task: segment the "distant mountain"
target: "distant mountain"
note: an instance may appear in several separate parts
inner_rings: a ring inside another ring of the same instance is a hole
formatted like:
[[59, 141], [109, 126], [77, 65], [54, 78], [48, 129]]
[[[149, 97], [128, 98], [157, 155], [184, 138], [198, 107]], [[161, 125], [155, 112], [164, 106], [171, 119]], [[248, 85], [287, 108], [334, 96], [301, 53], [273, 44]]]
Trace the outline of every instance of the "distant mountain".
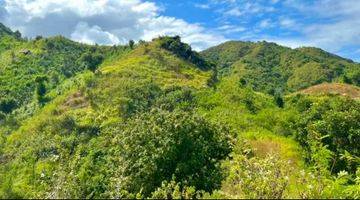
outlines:
[[244, 83], [256, 90], [272, 94], [275, 92], [293, 92], [314, 85], [325, 82], [342, 82], [360, 86], [360, 64], [340, 57], [317, 48], [307, 47], [293, 49], [281, 46], [274, 43], [264, 42], [250, 42], [230, 41], [208, 49], [202, 52], [201, 55], [208, 60], [216, 64], [220, 75], [225, 76], [232, 74], [236, 74], [241, 80]]
[[13, 32], [10, 28], [6, 27], [4, 24], [0, 23], [0, 37], [6, 36], [6, 35], [10, 36], [14, 36], [15, 37], [20, 38], [21, 36], [20, 32], [18, 31]]

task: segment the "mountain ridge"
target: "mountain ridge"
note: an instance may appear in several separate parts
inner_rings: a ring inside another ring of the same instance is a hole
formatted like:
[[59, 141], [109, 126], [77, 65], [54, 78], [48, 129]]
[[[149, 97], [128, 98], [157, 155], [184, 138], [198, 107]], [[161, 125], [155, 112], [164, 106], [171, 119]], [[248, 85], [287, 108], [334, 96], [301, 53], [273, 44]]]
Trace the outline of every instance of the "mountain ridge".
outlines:
[[[265, 92], [270, 94], [274, 94], [274, 90], [280, 90], [286, 93], [293, 92], [314, 85], [324, 82], [342, 82], [349, 83], [360, 86], [360, 64], [348, 60], [314, 47], [306, 47], [293, 49], [275, 44], [277, 43], [259, 42], [252, 42], [230, 41], [208, 49], [201, 52], [201, 55], [218, 66], [218, 71], [226, 76], [233, 73], [237, 74], [255, 90]], [[313, 69], [317, 73], [312, 73]]]

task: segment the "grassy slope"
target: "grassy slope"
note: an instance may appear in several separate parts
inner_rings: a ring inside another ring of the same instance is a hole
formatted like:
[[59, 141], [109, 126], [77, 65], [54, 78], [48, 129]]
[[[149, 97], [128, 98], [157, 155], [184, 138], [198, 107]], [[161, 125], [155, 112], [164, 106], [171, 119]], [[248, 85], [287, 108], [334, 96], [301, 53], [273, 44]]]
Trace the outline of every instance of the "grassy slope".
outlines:
[[[290, 164], [285, 173], [290, 174], [294, 171], [300, 171], [306, 169], [301, 146], [291, 138], [284, 135], [291, 135], [291, 129], [288, 123], [296, 115], [292, 109], [284, 109], [278, 108], [275, 104], [272, 96], [253, 91], [249, 88], [239, 85], [239, 77], [232, 75], [231, 76], [223, 77], [216, 86], [216, 89], [207, 89], [199, 91], [198, 95], [199, 107], [198, 112], [202, 114], [207, 118], [215, 122], [222, 124], [226, 124], [231, 130], [237, 134], [235, 149], [247, 146], [251, 149], [256, 159], [265, 159], [269, 156], [273, 156], [277, 157], [284, 162]], [[237, 193], [231, 181], [224, 180], [219, 196], [213, 196], [216, 198], [240, 198]], [[291, 181], [286, 195], [293, 194], [298, 186], [296, 182], [297, 177], [289, 175]], [[244, 153], [235, 150], [231, 157], [235, 157]], [[233, 166], [230, 161], [224, 161], [223, 166]]]
[[[169, 52], [159, 48], [156, 41], [148, 45], [141, 46], [129, 53], [121, 56], [114, 62], [105, 62], [94, 76], [91, 72], [80, 74], [73, 79], [72, 87], [68, 87], [64, 93], [56, 98], [23, 124], [20, 129], [10, 135], [7, 139], [7, 144], [4, 149], [2, 169], [8, 171], [0, 178], [11, 182], [13, 195], [32, 197], [48, 195], [55, 197], [58, 192], [54, 187], [62, 180], [55, 174], [67, 176], [71, 171], [77, 171], [86, 163], [83, 163], [86, 158], [77, 157], [80, 152], [89, 152], [95, 149], [109, 150], [105, 141], [111, 140], [110, 136], [100, 134], [113, 123], [121, 120], [119, 108], [125, 92], [130, 88], [143, 84], [154, 82], [165, 88], [176, 85], [197, 88], [204, 88], [210, 76], [210, 72], [199, 70], [191, 63], [183, 61]], [[69, 84], [72, 80], [67, 80], [63, 85]], [[79, 163], [75, 167], [70, 163]], [[29, 191], [25, 195], [22, 191]], [[42, 180], [45, 175], [46, 181]], [[35, 180], [36, 184], [30, 180]], [[99, 176], [103, 174], [99, 172]]]
[[[108, 56], [96, 73], [79, 70], [70, 77], [62, 79], [57, 86], [46, 95], [50, 97], [50, 102], [43, 107], [35, 111], [35, 115], [23, 121], [20, 128], [2, 140], [6, 140], [6, 146], [0, 149], [0, 177], [2, 190], [15, 197], [64, 197], [65, 191], [59, 191], [58, 185], [70, 186], [81, 181], [87, 183], [97, 183], [100, 188], [84, 187], [84, 191], [78, 191], [79, 196], [88, 195], [94, 190], [101, 191], [112, 176], [116, 167], [94, 156], [100, 153], [102, 157], [114, 150], [111, 143], [113, 135], [107, 135], [112, 124], [122, 121], [121, 105], [126, 97], [125, 93], [133, 88], [154, 83], [163, 88], [178, 86], [190, 87], [196, 90], [196, 97], [199, 107], [196, 111], [210, 120], [227, 125], [237, 134], [238, 147], [242, 145], [242, 141], [247, 141], [254, 151], [255, 156], [261, 158], [269, 154], [278, 154], [282, 160], [290, 161], [296, 169], [304, 168], [301, 147], [290, 138], [283, 135], [291, 135], [291, 129], [287, 123], [296, 115], [292, 109], [281, 109], [276, 106], [272, 96], [251, 90], [250, 86], [240, 84], [240, 78], [254, 72], [254, 77], [264, 73], [276, 87], [283, 87], [285, 78], [293, 76], [293, 69], [281, 67], [289, 65], [301, 68], [313, 68], [312, 64], [307, 67], [304, 60], [311, 62], [332, 62], [335, 67], [344, 64], [346, 70], [358, 65], [313, 48], [304, 48], [295, 51], [272, 44], [266, 43], [257, 44], [232, 42], [228, 44], [233, 48], [223, 45], [219, 55], [216, 49], [210, 57], [219, 56], [218, 60], [214, 60], [225, 74], [228, 67], [231, 71], [220, 80], [215, 89], [207, 86], [212, 71], [201, 70], [193, 64], [160, 47], [160, 40], [154, 42], [143, 44], [131, 51], [121, 51], [112, 56]], [[35, 56], [42, 55], [43, 40], [35, 42], [26, 42], [15, 40], [15, 52], [25, 48], [31, 50]], [[7, 49], [0, 55], [4, 57], [4, 68], [9, 66], [11, 49]], [[261, 85], [264, 80], [260, 79], [251, 83], [260, 83], [257, 90], [262, 91], [267, 90]], [[101, 169], [93, 168], [98, 162], [104, 162]], [[264, 69], [262, 65], [272, 63], [271, 70]], [[238, 60], [239, 56], [245, 60]], [[258, 59], [260, 63], [253, 63]], [[254, 70], [248, 66], [255, 66]], [[277, 73], [283, 75], [278, 78]], [[23, 64], [17, 65], [26, 68]], [[63, 58], [58, 62], [63, 63]]]
[[[240, 140], [246, 139], [250, 141], [250, 145], [258, 152], [258, 156], [264, 156], [270, 143], [275, 145], [273, 154], [278, 154], [285, 160], [291, 159], [296, 163], [302, 163], [297, 144], [277, 134], [273, 128], [279, 116], [275, 116], [271, 113], [281, 111], [272, 102], [272, 97], [259, 93], [255, 93], [247, 88], [242, 88], [237, 84], [238, 80], [235, 76], [226, 78], [217, 85], [216, 90], [208, 88], [206, 84], [211, 75], [210, 71], [202, 71], [191, 63], [182, 60], [166, 50], [159, 48], [157, 41], [149, 44], [143, 45], [130, 52], [119, 56], [117, 60], [109, 62], [105, 61], [96, 74], [86, 72], [66, 81], [62, 84], [63, 92], [31, 118], [25, 122], [20, 129], [7, 138], [7, 144], [4, 150], [5, 164], [3, 170], [8, 170], [8, 175], [2, 178], [11, 182], [13, 195], [36, 196], [55, 195], [56, 191], [50, 189], [60, 182], [62, 177], [51, 178], [53, 174], [67, 174], [71, 171], [78, 173], [76, 167], [65, 163], [78, 163], [77, 168], [83, 166], [84, 158], [78, 158], [77, 154], [84, 151], [89, 153], [93, 149], [110, 149], [104, 141], [108, 141], [110, 136], [100, 134], [114, 123], [122, 121], [120, 108], [125, 91], [136, 86], [153, 82], [164, 88], [178, 85], [194, 88], [198, 90], [197, 96], [200, 107], [198, 112], [211, 120], [228, 125], [238, 133]], [[263, 124], [263, 118], [268, 118], [272, 115], [272, 120], [268, 120], [268, 124]], [[41, 179], [44, 175], [50, 178], [45, 182]], [[31, 192], [26, 194], [20, 194], [22, 190]], [[29, 182], [35, 178], [36, 183]], [[69, 144], [73, 144], [70, 149]]]
[[[31, 116], [41, 107], [36, 94], [36, 89], [38, 84], [35, 80], [39, 77], [45, 77], [44, 85], [45, 89], [44, 101], [40, 103], [45, 104], [61, 94], [62, 89], [60, 88], [66, 80], [70, 79], [87, 70], [87, 68], [84, 63], [80, 58], [87, 52], [97, 53], [106, 57], [111, 60], [128, 51], [128, 47], [115, 47], [93, 46], [77, 43], [60, 36], [49, 38], [43, 38], [28, 41], [16, 38], [11, 35], [6, 35], [0, 38], [0, 85], [0, 104], [4, 102], [12, 102], [11, 107], [6, 113], [0, 113], [0, 124], [5, 124], [0, 127], [0, 133], [9, 133], [11, 129], [15, 129], [20, 125], [22, 121]], [[30, 51], [26, 55], [24, 51]]]

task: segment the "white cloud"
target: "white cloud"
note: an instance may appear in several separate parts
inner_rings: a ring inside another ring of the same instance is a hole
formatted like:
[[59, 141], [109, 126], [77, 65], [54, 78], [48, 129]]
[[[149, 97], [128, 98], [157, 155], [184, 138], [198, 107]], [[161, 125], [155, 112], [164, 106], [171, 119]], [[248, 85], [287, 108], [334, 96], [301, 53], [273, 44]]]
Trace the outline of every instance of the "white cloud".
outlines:
[[352, 20], [348, 19], [348, 20], [327, 24], [318, 24], [312, 25], [305, 28], [304, 32], [309, 40], [313, 41], [314, 44], [318, 46], [336, 51], [343, 47], [347, 45], [360, 45], [360, 19], [354, 19]]
[[204, 28], [196, 24], [189, 24], [183, 20], [170, 17], [165, 17], [161, 16], [154, 19], [148, 20], [143, 20], [139, 23], [145, 28], [146, 35], [144, 35], [143, 39], [148, 40], [155, 37], [166, 35], [181, 35], [184, 42], [191, 43], [196, 50], [201, 50], [206, 48], [220, 43], [225, 41], [226, 39], [222, 36], [218, 34], [202, 34], [205, 30]]
[[240, 11], [240, 9], [236, 7], [234, 8], [233, 8], [225, 12], [225, 15], [230, 16], [234, 16], [238, 17], [244, 14]]
[[281, 19], [280, 17], [279, 24], [284, 28], [292, 28], [296, 23], [296, 21], [292, 19], [284, 17], [282, 17]]
[[336, 0], [319, 0], [312, 3], [303, 3], [303, 1], [295, 0], [288, 0], [286, 5], [296, 8], [301, 13], [306, 16], [311, 16], [315, 22], [301, 25], [297, 25], [297, 30], [304, 35], [303, 41], [312, 44], [310, 45], [321, 47], [333, 52], [336, 52], [347, 46], [351, 45], [360, 46], [360, 0], [344, 0], [340, 1]]
[[242, 32], [246, 30], [246, 28], [245, 27], [232, 25], [227, 24], [222, 26], [221, 26], [216, 29], [220, 31], [223, 33], [228, 34]]
[[253, 18], [263, 16], [267, 13], [272, 13], [276, 11], [276, 9], [274, 6], [274, 2], [270, 2], [267, 0], [209, 0], [209, 2], [214, 6], [212, 7], [217, 8], [217, 12], [222, 14], [221, 15], [222, 19], [226, 19], [239, 20], [243, 22]]
[[197, 3], [193, 5], [197, 8], [204, 9], [210, 9], [210, 4], [199, 4]]
[[[103, 31], [100, 27], [95, 25], [96, 26], [89, 27], [89, 25], [85, 22], [79, 22], [75, 29], [75, 30], [71, 35], [71, 39], [81, 42], [86, 43], [93, 44], [97, 43], [109, 45], [114, 44], [119, 44], [120, 42], [119, 38], [113, 34], [110, 33], [106, 31]], [[122, 41], [123, 44], [127, 41]]]
[[264, 29], [273, 27], [274, 25], [271, 21], [270, 19], [265, 19], [261, 21], [260, 20], [259, 27], [263, 29]]
[[142, 39], [148, 40], [160, 35], [178, 35], [182, 36], [184, 41], [191, 43], [197, 49], [202, 49], [221, 42], [225, 40], [223, 36], [218, 34], [207, 32], [204, 28], [197, 24], [192, 24], [180, 19], [160, 15], [161, 10], [155, 3], [141, 0], [62, 0], [4, 0], [4, 4], [0, 10], [0, 20], [14, 29], [19, 30], [29, 37], [34, 37], [38, 35], [51, 36], [60, 34], [78, 41], [89, 43], [109, 44], [120, 43], [124, 43], [131, 39], [137, 40]]
[[307, 46], [315, 46], [311, 43], [307, 42], [300, 38], [280, 38], [266, 37], [260, 40], [265, 40], [270, 42], [274, 42], [281, 45], [292, 48], [295, 48]]

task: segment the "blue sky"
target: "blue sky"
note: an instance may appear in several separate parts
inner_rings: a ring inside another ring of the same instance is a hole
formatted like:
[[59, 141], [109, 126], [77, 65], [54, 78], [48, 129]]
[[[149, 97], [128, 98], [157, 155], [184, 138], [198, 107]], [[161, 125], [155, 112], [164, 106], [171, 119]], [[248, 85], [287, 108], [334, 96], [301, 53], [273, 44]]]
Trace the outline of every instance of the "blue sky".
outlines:
[[277, 42], [281, 44], [295, 48], [301, 46], [315, 46], [360, 62], [360, 0], [341, 0], [337, 1], [329, 0], [254, 0], [250, 1], [242, 0], [211, 0], [185, 1], [181, 2], [174, 0], [157, 0], [156, 2], [163, 7], [163, 14], [176, 17], [181, 18], [191, 23], [198, 23], [210, 31], [217, 32], [228, 39], [257, 41], [262, 40], [268, 40]]
[[74, 40], [87, 43], [112, 44], [124, 44], [130, 39], [142, 39], [149, 40], [160, 35], [181, 35], [184, 41], [189, 43], [197, 50], [201, 50], [228, 40], [246, 40], [255, 41], [264, 40], [271, 41], [294, 48], [301, 46], [312, 46], [319, 47], [331, 52], [360, 62], [360, 0], [199, 0], [195, 1], [165, 0], [28, 0], [0, 0], [0, 21], [14, 29], [20, 30], [25, 36], [32, 37], [39, 35], [49, 36], [61, 34]]

